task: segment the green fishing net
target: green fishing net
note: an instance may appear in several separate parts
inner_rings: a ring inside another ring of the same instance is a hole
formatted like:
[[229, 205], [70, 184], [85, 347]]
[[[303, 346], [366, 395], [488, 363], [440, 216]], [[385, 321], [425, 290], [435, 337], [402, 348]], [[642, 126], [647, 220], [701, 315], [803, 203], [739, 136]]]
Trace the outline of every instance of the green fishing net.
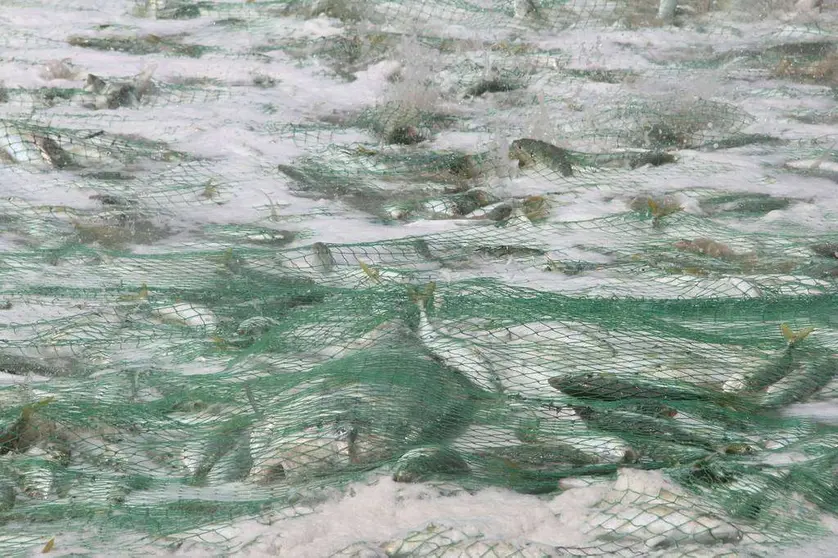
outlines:
[[[110, 4], [96, 22], [84, 19], [97, 2], [16, 2], [3, 26], [4, 76], [0, 97], [0, 547], [1, 555], [301, 555], [275, 541], [288, 525], [368, 486], [424, 487], [439, 504], [495, 490], [551, 505], [556, 533], [510, 537], [444, 514], [376, 538], [326, 540], [329, 556], [769, 556], [829, 534], [838, 501], [838, 428], [791, 412], [801, 404], [831, 405], [838, 396], [838, 233], [834, 226], [838, 161], [834, 123], [838, 66], [838, 21], [834, 5], [746, 1], [696, 2], [502, 0], [194, 2], [154, 0]], [[37, 8], [64, 22], [49, 25], [20, 19]]]

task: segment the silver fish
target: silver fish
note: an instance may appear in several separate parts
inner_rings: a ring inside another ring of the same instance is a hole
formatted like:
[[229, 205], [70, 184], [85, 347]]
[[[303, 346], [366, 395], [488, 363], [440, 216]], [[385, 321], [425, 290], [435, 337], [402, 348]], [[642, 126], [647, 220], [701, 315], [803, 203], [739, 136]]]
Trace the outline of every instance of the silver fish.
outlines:
[[476, 347], [469, 345], [466, 341], [446, 336], [438, 332], [429, 319], [427, 313], [427, 306], [435, 288], [435, 283], [430, 283], [423, 292], [417, 292], [412, 296], [420, 312], [419, 337], [431, 353], [441, 360], [445, 365], [461, 373], [478, 387], [491, 392], [502, 392], [502, 386], [499, 376], [494, 370], [491, 364]]
[[806, 363], [802, 363], [789, 372], [787, 376], [768, 387], [760, 399], [761, 406], [770, 408], [783, 407], [806, 399], [817, 392], [838, 376], [838, 358], [823, 357]]

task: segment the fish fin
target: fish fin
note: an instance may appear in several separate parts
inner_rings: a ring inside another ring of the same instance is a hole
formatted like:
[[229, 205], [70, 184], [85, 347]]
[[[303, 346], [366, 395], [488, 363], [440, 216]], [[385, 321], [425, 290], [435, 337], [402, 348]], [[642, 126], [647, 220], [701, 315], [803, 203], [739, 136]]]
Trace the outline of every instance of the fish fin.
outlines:
[[812, 327], [808, 327], [798, 331], [795, 335], [795, 342], [799, 342], [806, 338], [810, 334], [816, 329]]
[[793, 343], [795, 336], [789, 325], [786, 323], [782, 323], [780, 327], [782, 334], [788, 343]]
[[360, 266], [363, 272], [372, 280], [377, 283], [381, 283], [380, 275], [380, 271], [377, 269], [360, 261], [359, 262]]
[[659, 214], [660, 210], [659, 204], [655, 201], [653, 199], [649, 198], [647, 202], [650, 212], [653, 216], [655, 216]]
[[436, 284], [432, 281], [425, 285], [424, 287], [420, 288], [416, 286], [408, 285], [408, 294], [411, 301], [419, 305], [423, 308], [433, 296]]
[[780, 327], [783, 336], [786, 340], [789, 346], [792, 346], [808, 337], [814, 330], [815, 328], [811, 327], [807, 327], [795, 332], [791, 328], [787, 323], [783, 323]]

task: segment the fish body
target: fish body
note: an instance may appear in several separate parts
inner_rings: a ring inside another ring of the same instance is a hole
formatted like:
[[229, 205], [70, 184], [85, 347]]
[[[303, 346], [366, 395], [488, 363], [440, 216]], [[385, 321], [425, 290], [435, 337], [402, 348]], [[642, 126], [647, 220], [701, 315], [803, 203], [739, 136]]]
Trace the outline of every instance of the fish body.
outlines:
[[[786, 340], [787, 344], [780, 354], [771, 359], [769, 363], [755, 371], [745, 379], [744, 392], [760, 392], [787, 377], [804, 363], [817, 359], [819, 355], [823, 353], [823, 349], [810, 344], [806, 349], [799, 346], [809, 335], [814, 329], [808, 328], [795, 333], [787, 324], [782, 324], [781, 330]], [[819, 388], [825, 385], [821, 384]]]
[[397, 482], [409, 483], [423, 481], [434, 475], [447, 474], [468, 473], [470, 469], [468, 464], [457, 452], [446, 448], [434, 447], [420, 447], [409, 450], [398, 459], [394, 468], [393, 479]]
[[491, 363], [483, 355], [477, 347], [469, 345], [467, 341], [443, 335], [432, 324], [427, 313], [427, 306], [433, 293], [434, 284], [432, 282], [429, 292], [417, 294], [414, 299], [418, 307], [420, 315], [418, 333], [420, 339], [430, 352], [444, 364], [461, 373], [476, 386], [490, 392], [499, 392], [503, 390], [500, 380]]
[[[50, 140], [44, 136], [31, 133], [26, 130], [22, 130], [10, 123], [0, 122], [0, 142], [2, 146], [0, 153], [0, 158], [11, 163], [28, 164], [41, 169], [54, 167], [49, 152], [51, 148], [56, 156], [58, 151], [53, 148], [54, 141]], [[59, 162], [63, 160], [59, 158]]]
[[825, 357], [799, 364], [792, 368], [787, 375], [766, 388], [759, 401], [763, 407], [770, 408], [782, 407], [805, 400], [816, 393], [838, 376], [838, 359], [831, 357]]
[[757, 392], [765, 389], [769, 386], [781, 380], [793, 371], [800, 362], [795, 357], [795, 351], [790, 347], [788, 347], [781, 352], [779, 356], [757, 370], [745, 379], [744, 386], [744, 390], [748, 391]]
[[727, 443], [724, 432], [708, 432], [703, 429], [695, 429], [682, 425], [670, 418], [660, 418], [634, 412], [619, 410], [598, 410], [588, 407], [577, 407], [576, 412], [593, 428], [600, 430], [623, 433], [638, 436], [642, 439], [659, 440], [697, 447], [713, 451]]
[[271, 318], [263, 316], [256, 316], [244, 320], [239, 324], [236, 330], [237, 335], [244, 337], [259, 337], [273, 327], [279, 324], [277, 321]]
[[668, 152], [656, 150], [635, 149], [608, 153], [598, 153], [585, 156], [585, 162], [590, 166], [598, 168], [608, 168], [632, 170], [646, 166], [652, 166], [654, 167], [677, 162], [677, 157], [673, 154]]
[[269, 484], [281, 481], [297, 481], [350, 468], [355, 438], [352, 428], [345, 425], [313, 426], [298, 432], [290, 432], [268, 419], [255, 424], [250, 435], [250, 450], [253, 462], [249, 477], [259, 484]]
[[820, 244], [812, 245], [811, 248], [812, 251], [819, 256], [827, 258], [838, 259], [838, 243], [822, 243]]
[[217, 319], [213, 313], [208, 309], [188, 302], [181, 302], [170, 305], [158, 306], [151, 309], [151, 316], [163, 323], [189, 327], [204, 328], [211, 331], [214, 330], [217, 324]]
[[538, 16], [540, 11], [539, 8], [540, 0], [514, 0], [514, 13], [515, 17], [521, 19]]
[[726, 245], [707, 238], [699, 238], [694, 240], [680, 240], [674, 244], [677, 249], [726, 260], [735, 260], [739, 255]]
[[550, 169], [559, 173], [564, 177], [569, 177], [574, 174], [569, 151], [540, 140], [525, 138], [513, 141], [510, 145], [508, 155], [511, 160], [518, 160], [520, 168], [535, 165], [543, 165]]
[[629, 376], [597, 371], [563, 375], [554, 377], [549, 380], [549, 384], [554, 388], [569, 396], [607, 401], [618, 401], [630, 399], [683, 401], [688, 400], [713, 400], [723, 395], [712, 390], [706, 390], [694, 385], [676, 382], [652, 382], [639, 376]]
[[571, 447], [575, 450], [592, 457], [596, 464], [611, 464], [630, 463], [636, 460], [638, 454], [625, 440], [606, 431], [594, 429], [579, 416], [572, 407], [544, 404], [521, 416], [518, 420], [523, 420], [523, 435], [519, 434], [520, 438], [531, 442], [536, 440], [548, 446], [554, 444], [565, 447]]
[[[429, 357], [417, 346], [403, 344], [397, 348], [369, 350], [332, 359], [312, 370], [308, 379], [266, 401], [260, 401], [260, 407], [265, 409], [265, 416], [256, 420], [250, 431], [250, 451], [253, 461], [250, 477], [260, 483], [293, 482], [314, 476], [367, 468], [398, 457], [416, 448], [427, 446], [430, 439], [436, 442], [449, 438], [471, 414], [466, 381]], [[409, 468], [417, 463], [419, 472], [437, 460], [432, 451], [417, 450], [401, 460], [405, 476], [411, 476], [418, 468]]]

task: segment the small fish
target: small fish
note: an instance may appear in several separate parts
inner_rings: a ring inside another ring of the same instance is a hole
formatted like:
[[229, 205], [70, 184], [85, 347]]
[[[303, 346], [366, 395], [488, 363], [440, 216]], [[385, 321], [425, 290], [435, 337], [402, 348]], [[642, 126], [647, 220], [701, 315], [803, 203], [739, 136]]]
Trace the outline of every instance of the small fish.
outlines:
[[502, 392], [502, 385], [490, 362], [484, 357], [478, 348], [462, 340], [445, 336], [439, 333], [430, 321], [427, 312], [427, 307], [430, 303], [435, 289], [435, 283], [430, 282], [423, 291], [410, 293], [420, 312], [419, 338], [431, 353], [447, 366], [460, 372], [478, 387], [491, 392]]
[[13, 509], [17, 500], [17, 493], [14, 486], [15, 482], [11, 475], [8, 474], [8, 471], [3, 470], [0, 474], [0, 513], [4, 513]]
[[103, 79], [93, 74], [88, 74], [84, 88], [86, 90], [93, 93], [102, 93], [107, 86], [107, 82]]
[[394, 481], [402, 483], [411, 483], [423, 481], [434, 475], [447, 474], [468, 473], [470, 469], [467, 463], [455, 451], [434, 447], [421, 447], [410, 450], [402, 455], [396, 463], [392, 477]]
[[668, 386], [658, 382], [651, 382], [640, 377], [629, 378], [612, 373], [604, 372], [582, 372], [584, 373], [568, 374], [554, 377], [548, 381], [551, 386], [565, 394], [575, 397], [597, 399], [605, 401], [617, 401], [629, 399], [641, 399], [669, 401], [700, 400], [711, 401], [716, 400], [727, 395], [689, 384], [672, 382]]
[[523, 138], [511, 142], [508, 157], [519, 162], [519, 167], [525, 167], [537, 164], [541, 164], [559, 173], [566, 178], [574, 174], [570, 155], [568, 151], [543, 141], [534, 139]]
[[359, 262], [360, 266], [362, 270], [373, 282], [377, 283], [381, 283], [381, 275], [379, 270], [363, 262]]
[[824, 243], [811, 246], [812, 251], [816, 254], [820, 256], [829, 258], [838, 259], [838, 243]]
[[249, 475], [259, 484], [271, 484], [281, 481], [296, 481], [349, 468], [352, 464], [355, 444], [357, 440], [357, 430], [347, 425], [338, 423], [330, 425], [308, 427], [295, 433], [286, 433], [286, 429], [269, 418], [258, 422], [251, 430], [249, 443], [250, 451], [253, 460]]
[[46, 162], [52, 166], [59, 169], [67, 168], [73, 166], [73, 161], [69, 154], [54, 140], [46, 136], [34, 135], [33, 140], [41, 155]]
[[780, 329], [786, 341], [787, 345], [776, 359], [758, 370], [745, 380], [744, 392], [759, 392], [790, 374], [795, 367], [801, 362], [796, 347], [815, 329], [806, 327], [798, 332], [793, 332], [788, 324], [781, 324]]
[[783, 407], [806, 399], [819, 391], [838, 375], [838, 361], [834, 358], [820, 358], [807, 362], [797, 364], [782, 378], [768, 387], [760, 399], [762, 406], [766, 408], [774, 408]]
[[530, 17], [540, 17], [540, 0], [515, 0], [514, 5], [514, 14], [516, 18], [523, 19]]
[[674, 244], [677, 249], [708, 256], [713, 258], [717, 258], [725, 260], [733, 260], [742, 257], [725, 244], [706, 238], [698, 238], [694, 240], [680, 240]]
[[111, 206], [132, 206], [137, 205], [136, 201], [109, 194], [97, 194], [89, 196], [89, 199], [99, 201], [102, 205]]
[[739, 542], [744, 535], [735, 525], [717, 512], [711, 512], [692, 493], [688, 493], [655, 471], [622, 468], [617, 471], [617, 480], [588, 517], [586, 523], [593, 526], [598, 539], [615, 540], [624, 539], [642, 541], [644, 548], [638, 548], [630, 554], [614, 554], [629, 556], [671, 556], [674, 549], [676, 556], [701, 556], [696, 553], [681, 554], [681, 548], [696, 545], [716, 545]]
[[648, 165], [657, 167], [666, 164], [674, 163], [677, 161], [677, 157], [671, 153], [655, 151], [635, 155], [629, 159], [629, 168], [634, 169]]
[[622, 433], [628, 433], [652, 440], [659, 440], [707, 449], [713, 452], [726, 441], [703, 431], [698, 432], [683, 427], [671, 419], [653, 417], [639, 413], [620, 410], [596, 410], [590, 407], [576, 406], [573, 410], [594, 429]]
[[182, 326], [201, 328], [205, 328], [209, 330], [214, 330], [217, 324], [217, 319], [213, 313], [208, 309], [188, 302], [180, 302], [174, 304], [152, 308], [151, 312], [151, 316], [164, 323]]
[[311, 247], [313, 254], [313, 267], [318, 270], [327, 273], [333, 270], [337, 263], [329, 247], [325, 243], [319, 242], [315, 242]]
[[52, 431], [49, 424], [39, 420], [36, 413], [41, 408], [56, 400], [53, 396], [40, 401], [26, 405], [22, 408], [19, 418], [7, 429], [0, 436], [0, 456], [10, 452], [23, 453], [44, 437], [48, 437]]
[[242, 321], [238, 326], [236, 330], [237, 335], [245, 337], [256, 337], [260, 336], [279, 323], [275, 320], [271, 318], [262, 316], [256, 316]]
[[691, 463], [715, 454], [712, 450], [698, 447], [671, 442], [662, 441], [657, 439], [644, 441], [634, 441], [634, 446], [642, 458], [654, 462], [664, 463], [669, 466], [677, 466], [681, 464]]
[[[606, 432], [592, 429], [575, 411], [572, 407], [546, 405], [539, 412], [537, 422], [538, 426], [537, 433], [540, 441], [547, 443], [573, 447], [577, 450], [594, 457], [599, 464], [610, 464], [633, 463], [638, 459], [638, 452], [619, 436], [613, 436]], [[525, 439], [531, 439], [534, 433], [528, 433]]]
[[676, 202], [670, 202], [666, 197], [660, 202], [652, 198], [648, 198], [647, 203], [648, 209], [653, 217], [653, 222], [656, 223], [665, 217], [679, 212], [683, 210], [683, 206]]
[[461, 215], [468, 215], [480, 208], [485, 207], [498, 201], [494, 196], [487, 192], [477, 189], [473, 189], [464, 193], [453, 196], [453, 200], [456, 205], [458, 214]]
[[515, 209], [514, 203], [510, 201], [502, 201], [479, 208], [465, 215], [465, 218], [470, 219], [487, 219], [493, 221], [504, 221], [510, 217]]

